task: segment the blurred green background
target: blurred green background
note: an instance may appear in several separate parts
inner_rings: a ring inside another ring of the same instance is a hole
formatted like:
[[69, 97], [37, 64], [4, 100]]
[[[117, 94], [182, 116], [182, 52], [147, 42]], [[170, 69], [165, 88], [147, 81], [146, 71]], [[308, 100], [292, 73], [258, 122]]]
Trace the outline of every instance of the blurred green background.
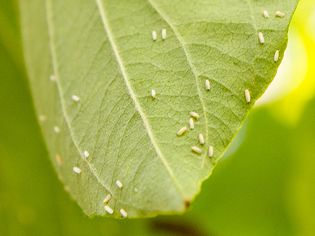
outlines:
[[64, 235], [169, 235], [250, 236], [315, 235], [315, 49], [315, 0], [301, 0], [291, 26], [289, 36], [289, 45], [283, 62], [275, 80], [249, 117], [246, 123], [211, 178], [203, 186], [202, 191], [187, 213], [181, 216], [158, 217], [153, 219], [122, 221], [99, 218], [88, 219], [64, 191], [49, 161], [36, 119], [29, 90], [22, 54], [17, 3], [12, 0], [0, 0], [0, 235], [43, 235], [47, 236]]

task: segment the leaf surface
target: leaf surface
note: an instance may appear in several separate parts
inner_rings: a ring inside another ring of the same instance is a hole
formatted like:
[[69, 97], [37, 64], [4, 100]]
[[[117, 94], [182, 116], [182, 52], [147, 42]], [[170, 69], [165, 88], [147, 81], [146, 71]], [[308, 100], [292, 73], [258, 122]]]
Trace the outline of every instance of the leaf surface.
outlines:
[[[114, 210], [113, 217], [120, 217], [120, 209], [125, 209], [130, 217], [143, 217], [184, 211], [198, 192], [202, 181], [210, 175], [213, 168], [239, 129], [249, 110], [273, 79], [287, 43], [287, 29], [298, 0], [274, 1], [249, 1], [163, 0], [141, 0], [127, 1], [101, 0], [89, 1], [33, 0], [20, 2], [25, 56], [35, 105], [52, 161], [60, 178], [71, 195], [88, 215], [106, 215], [103, 200], [109, 193], [112, 197], [108, 205]], [[192, 110], [201, 116], [195, 122], [195, 128], [178, 137], [176, 131], [187, 125]], [[206, 153], [210, 145], [214, 147], [214, 156], [209, 158]], [[198, 134], [204, 134], [205, 145], [198, 144]], [[191, 146], [198, 146], [201, 150], [200, 156], [192, 151]], [[250, 92], [251, 102], [247, 103], [244, 93], [246, 89]], [[280, 50], [280, 60], [274, 63], [274, 53]], [[265, 43], [261, 44], [258, 37], [259, 32], [263, 32]], [[161, 30], [166, 28], [167, 36], [164, 41], [161, 37]], [[266, 20], [261, 13], [266, 9], [271, 16]], [[285, 17], [274, 17], [277, 10], [284, 12]], [[152, 30], [159, 36], [155, 42], [151, 37]], [[205, 87], [206, 79], [211, 83], [210, 92]], [[81, 174], [73, 173], [73, 167], [80, 168]], [[116, 186], [117, 179], [124, 185], [121, 189]], [[151, 97], [151, 90], [156, 90], [156, 98]], [[88, 158], [83, 155], [84, 151], [89, 153]]]

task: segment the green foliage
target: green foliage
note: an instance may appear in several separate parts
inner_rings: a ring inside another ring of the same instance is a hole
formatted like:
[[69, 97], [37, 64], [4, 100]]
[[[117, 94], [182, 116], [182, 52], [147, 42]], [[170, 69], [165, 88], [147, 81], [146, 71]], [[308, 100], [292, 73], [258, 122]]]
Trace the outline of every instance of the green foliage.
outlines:
[[[169, 217], [160, 217], [154, 220], [120, 221], [98, 218], [88, 219], [63, 190], [52, 169], [36, 123], [24, 73], [13, 58], [0, 36], [0, 104], [1, 108], [0, 127], [0, 235], [12, 236], [19, 235], [45, 235], [49, 236], [62, 235], [158, 235], [204, 235], [314, 235], [314, 212], [310, 206], [314, 206], [314, 167], [312, 166], [315, 138], [313, 130], [315, 126], [315, 100], [310, 104], [302, 119], [295, 128], [283, 126], [269, 114], [266, 108], [254, 112], [244, 130], [245, 140], [237, 137], [236, 142], [242, 143], [240, 149], [232, 156], [222, 162], [214, 174], [204, 187], [203, 192], [185, 216]], [[11, 44], [19, 48], [19, 36]]]
[[291, 144], [292, 146], [292, 152], [294, 156], [294, 170], [292, 167], [291, 186], [289, 194], [293, 196], [292, 205], [293, 215], [300, 231], [300, 235], [311, 236], [315, 234], [315, 168], [314, 170], [315, 162], [314, 156], [315, 150], [315, 134], [314, 130], [315, 124], [315, 102], [314, 98], [304, 113], [303, 117], [301, 120], [294, 133], [295, 134]]
[[[315, 142], [315, 138], [312, 131], [309, 127], [314, 127], [315, 103], [311, 105], [303, 119], [297, 127], [299, 140], [295, 136], [296, 130], [283, 126], [268, 114], [268, 110], [264, 109], [254, 113], [245, 128], [246, 140], [235, 139], [242, 142], [241, 148], [232, 156], [222, 162], [213, 176], [206, 184], [202, 193], [186, 216], [170, 217], [161, 217], [155, 220], [147, 220], [126, 222], [109, 220], [98, 218], [90, 219], [84, 216], [82, 212], [63, 190], [61, 185], [57, 180], [49, 163], [44, 145], [38, 131], [26, 85], [23, 79], [23, 74], [18, 72], [12, 62], [1, 49], [1, 65], [2, 78], [9, 78], [1, 81], [0, 94], [6, 98], [0, 100], [4, 116], [0, 116], [0, 144], [0, 235], [109, 235], [178, 235], [177, 231], [192, 232], [197, 235], [298, 235], [294, 232], [301, 227], [305, 233], [301, 235], [312, 235], [310, 220], [314, 219], [312, 211], [303, 212], [307, 209], [305, 199], [314, 204], [308, 193], [313, 189], [312, 179], [308, 176], [315, 172], [305, 171], [305, 167], [309, 160], [308, 156], [302, 154], [306, 144], [308, 151], [314, 152], [314, 146], [307, 144]], [[307, 169], [311, 170], [313, 165], [308, 165]], [[295, 184], [297, 175], [299, 184]], [[301, 167], [297, 168], [297, 160]], [[296, 218], [304, 219], [297, 222]], [[302, 189], [300, 183], [304, 183]]]
[[[130, 218], [184, 211], [198, 192], [202, 181], [209, 176], [217, 160], [225, 151], [255, 101], [264, 91], [275, 75], [279, 62], [274, 63], [274, 53], [279, 49], [281, 58], [287, 44], [287, 31], [297, 0], [255, 1], [162, 0], [83, 1], [39, 0], [21, 1], [23, 39], [30, 84], [38, 116], [48, 118], [41, 125], [51, 159], [66, 189], [88, 215], [106, 215], [102, 201], [107, 194], [113, 195], [109, 204], [114, 210], [114, 217], [120, 217], [119, 209], [126, 209]], [[176, 132], [188, 122], [190, 110], [201, 114], [193, 129], [181, 137], [176, 137]], [[203, 153], [199, 156], [191, 151], [191, 147], [198, 144], [197, 137], [200, 132], [204, 135], [206, 144], [200, 147]], [[252, 99], [250, 103], [246, 102], [244, 95], [246, 88], [250, 91]], [[208, 146], [214, 146], [214, 158], [207, 158]], [[164, 28], [168, 31], [166, 40], [160, 39], [160, 31]], [[259, 43], [258, 32], [264, 32], [265, 45]], [[158, 32], [158, 41], [153, 41], [150, 35], [154, 29]], [[284, 18], [274, 16], [277, 9], [286, 13]], [[270, 12], [270, 19], [264, 18], [261, 12], [265, 9]], [[72, 172], [74, 165], [83, 170], [79, 175]], [[211, 84], [210, 92], [205, 89], [205, 82], [208, 78]], [[120, 190], [114, 183], [119, 179], [124, 185]], [[88, 158], [81, 157], [85, 149], [91, 154]], [[152, 88], [158, 93], [155, 99], [150, 96]], [[76, 102], [71, 99], [73, 95], [80, 96], [80, 101]], [[54, 132], [54, 126], [58, 126], [60, 133]], [[56, 78], [55, 82], [50, 81], [51, 74]]]

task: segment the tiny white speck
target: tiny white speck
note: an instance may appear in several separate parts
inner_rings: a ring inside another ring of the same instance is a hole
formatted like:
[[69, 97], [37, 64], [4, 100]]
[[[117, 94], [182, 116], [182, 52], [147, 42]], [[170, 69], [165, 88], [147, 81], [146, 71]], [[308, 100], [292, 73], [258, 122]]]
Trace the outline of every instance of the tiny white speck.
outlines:
[[194, 129], [195, 125], [194, 127], [194, 120], [195, 119], [191, 118], [189, 120], [189, 126], [191, 130]]
[[186, 125], [185, 127], [182, 127], [179, 131], [178, 129], [177, 136], [182, 136], [185, 132], [186, 134], [187, 129]]
[[103, 200], [104, 205], [105, 204], [109, 204], [108, 203], [111, 199], [111, 195], [109, 194], [107, 194]]
[[60, 134], [60, 128], [58, 126], [54, 126], [53, 131], [54, 129], [54, 132], [58, 134], [59, 132]]
[[247, 103], [250, 103], [251, 101], [251, 97], [250, 92], [247, 88], [245, 91], [245, 98]]
[[276, 11], [275, 16], [278, 17], [283, 18], [285, 15], [285, 13], [280, 11]]
[[156, 31], [152, 31], [151, 36], [152, 34], [152, 40], [155, 41], [157, 40], [157, 32]]
[[51, 75], [50, 78], [51, 81], [56, 81], [57, 79], [55, 75]]
[[69, 186], [66, 185], [64, 188], [64, 189], [66, 192], [70, 192], [70, 190]]
[[48, 118], [44, 115], [39, 115], [39, 121], [41, 122], [45, 122], [47, 119]]
[[73, 166], [73, 172], [77, 174], [81, 174], [81, 169], [80, 168], [75, 166], [74, 168]]
[[207, 78], [207, 80], [205, 80], [205, 87], [207, 91], [208, 89], [208, 92], [211, 88], [210, 82]]
[[269, 18], [269, 12], [266, 10], [264, 10], [263, 13], [264, 18]]
[[202, 145], [206, 144], [205, 143], [205, 140], [203, 134], [200, 133], [198, 136], [199, 143]]
[[196, 119], [199, 119], [200, 117], [198, 113], [192, 111], [191, 113], [190, 111], [190, 116]]
[[262, 32], [259, 32], [258, 34], [259, 42], [262, 44], [266, 43], [265, 42], [264, 36]]
[[281, 51], [277, 50], [274, 55], [274, 62], [278, 62], [280, 54], [280, 52]]
[[202, 151], [199, 147], [195, 146], [192, 146], [191, 148], [193, 152], [198, 153], [196, 154], [201, 154], [202, 152]]
[[63, 160], [61, 156], [58, 154], [56, 154], [55, 159], [58, 165], [61, 166], [63, 164]]
[[123, 186], [123, 185], [120, 180], [116, 180], [116, 186], [121, 189]]
[[209, 146], [208, 151], [207, 155], [208, 153], [208, 157], [213, 157], [214, 151], [213, 146]]
[[86, 150], [82, 152], [82, 157], [85, 159], [87, 159], [89, 156], [90, 155], [88, 151]]
[[120, 209], [120, 213], [123, 218], [127, 218], [128, 214], [127, 213], [124, 209]]
[[162, 29], [161, 34], [162, 39], [165, 40], [167, 37], [167, 33], [166, 29]]
[[156, 97], [156, 92], [153, 88], [151, 91], [151, 96], [154, 100]]
[[71, 97], [74, 102], [79, 102], [80, 101], [80, 97], [79, 97], [76, 95], [72, 95], [72, 97]]
[[114, 211], [113, 210], [110, 206], [106, 205], [104, 207], [105, 211], [109, 214], [113, 214]]

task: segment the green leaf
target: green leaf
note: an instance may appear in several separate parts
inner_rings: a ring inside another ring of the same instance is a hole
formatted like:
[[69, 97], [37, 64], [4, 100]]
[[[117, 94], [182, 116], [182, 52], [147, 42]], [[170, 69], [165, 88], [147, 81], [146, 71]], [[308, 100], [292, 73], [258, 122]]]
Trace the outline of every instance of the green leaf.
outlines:
[[[113, 217], [120, 217], [120, 209], [125, 209], [130, 217], [142, 217], [184, 211], [199, 191], [202, 181], [210, 175], [217, 161], [222, 155], [238, 130], [255, 101], [264, 91], [275, 75], [279, 62], [274, 62], [274, 53], [279, 50], [281, 60], [287, 43], [287, 29], [298, 0], [256, 1], [186, 0], [182, 1], [152, 0], [118, 1], [102, 0], [89, 1], [31, 0], [20, 2], [25, 55], [35, 107], [42, 123], [42, 129], [52, 161], [62, 182], [87, 215], [106, 215], [103, 200], [109, 193], [112, 197], [108, 205], [114, 209]], [[195, 122], [195, 129], [187, 132], [180, 138], [176, 134], [181, 127], [188, 125], [190, 111], [196, 111], [201, 117]], [[204, 135], [206, 145], [199, 145], [197, 137], [200, 133]], [[206, 153], [209, 146], [214, 146], [214, 157], [209, 158]], [[246, 102], [244, 93], [247, 88], [252, 97], [250, 104]], [[195, 144], [203, 152], [199, 155], [190, 150]], [[259, 43], [258, 32], [264, 33], [265, 44]], [[160, 34], [161, 29], [167, 29], [167, 38], [162, 40]], [[275, 17], [276, 10], [284, 11], [285, 17]], [[150, 34], [155, 30], [158, 34], [158, 39], [153, 41]], [[261, 13], [266, 9], [271, 16], [266, 20]], [[210, 80], [211, 90], [206, 91], [205, 80]], [[73, 173], [73, 167], [80, 168], [81, 174]], [[156, 91], [156, 99], [150, 96], [152, 88]], [[122, 189], [115, 186], [118, 179], [123, 185]], [[83, 152], [88, 150], [89, 156], [84, 159]], [[50, 81], [51, 76], [57, 80]]]
[[[119, 222], [115, 223], [108, 221], [104, 222], [101, 218], [92, 220], [86, 217], [82, 212], [67, 195], [57, 178], [49, 161], [45, 147], [36, 122], [29, 93], [25, 75], [19, 68], [20, 62], [16, 62], [9, 53], [0, 35], [0, 104], [1, 108], [0, 125], [0, 230], [0, 235], [6, 236], [27, 235], [32, 236], [37, 235], [54, 236], [58, 235], [62, 236], [71, 235], [82, 236], [91, 235], [95, 236], [100, 235], [114, 235], [117, 230]], [[123, 227], [131, 233], [137, 228], [126, 223]], [[11, 46], [17, 47], [20, 44], [17, 37]], [[0, 10], [9, 8], [3, 6], [1, 0], [0, 5]], [[17, 56], [20, 58], [21, 50]]]
[[[314, 165], [310, 164], [314, 150], [314, 128], [315, 103], [310, 104], [308, 111], [298, 126], [297, 130], [288, 131], [286, 126], [282, 126], [264, 110], [253, 113], [246, 128], [246, 138], [241, 147], [233, 156], [220, 164], [213, 177], [206, 184], [201, 195], [195, 202], [190, 212], [182, 217], [159, 218], [158, 221], [129, 221], [125, 222], [86, 218], [64, 192], [61, 185], [57, 182], [51, 167], [46, 159], [46, 153], [37, 129], [24, 76], [24, 74], [17, 69], [0, 35], [0, 65], [1, 69], [0, 92], [0, 105], [3, 114], [0, 119], [0, 235], [127, 235], [178, 235], [178, 231], [187, 233], [191, 232], [196, 233], [230, 235], [297, 235], [293, 228], [301, 228], [300, 235], [314, 235], [312, 227], [314, 199], [311, 193], [314, 189]], [[11, 46], [17, 47], [19, 44], [17, 35]], [[9, 10], [2, 5], [5, 1], [0, 1], [0, 10]], [[288, 208], [287, 203], [294, 206], [294, 214]]]
[[[69, 197], [56, 177], [49, 159], [35, 118], [26, 78], [22, 65], [23, 65], [21, 46], [16, 16], [14, 12], [14, 7], [11, 0], [0, 0], [0, 15], [8, 14], [6, 21], [7, 28], [0, 28], [0, 65], [0, 105], [1, 109], [0, 126], [0, 235], [7, 236], [32, 236], [37, 235], [54, 236], [58, 235], [62, 236], [71, 235], [81, 236], [94, 235], [117, 235], [121, 222], [116, 222], [100, 218], [91, 220], [84, 215], [81, 210]], [[141, 235], [141, 228], [131, 224], [126, 221], [123, 228], [127, 232], [133, 235]], [[16, 32], [12, 38], [8, 40], [7, 30]]]

